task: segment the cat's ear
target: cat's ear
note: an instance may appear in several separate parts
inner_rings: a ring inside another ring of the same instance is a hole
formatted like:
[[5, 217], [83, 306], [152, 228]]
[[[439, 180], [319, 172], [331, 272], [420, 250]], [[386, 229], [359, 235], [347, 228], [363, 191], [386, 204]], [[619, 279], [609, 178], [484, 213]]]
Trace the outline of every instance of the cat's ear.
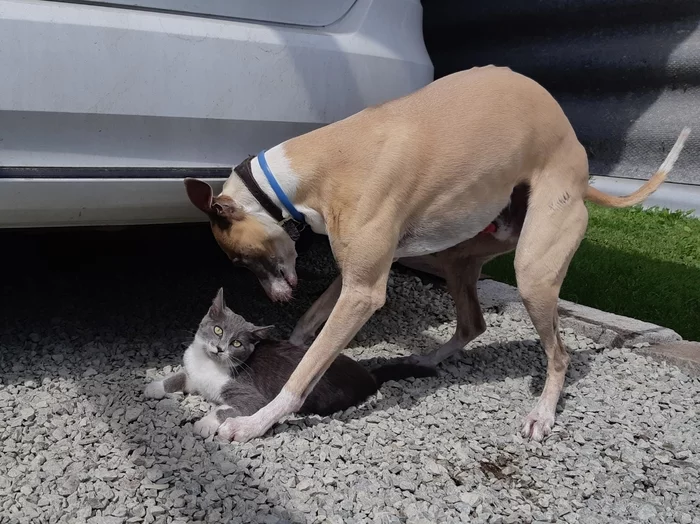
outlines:
[[273, 339], [272, 338], [276, 328], [273, 324], [268, 326], [260, 327], [255, 327], [250, 331], [252, 338], [256, 341], [260, 341]]
[[210, 316], [218, 316], [222, 314], [225, 310], [226, 306], [224, 298], [224, 291], [222, 286], [218, 291], [218, 292], [209, 310]]

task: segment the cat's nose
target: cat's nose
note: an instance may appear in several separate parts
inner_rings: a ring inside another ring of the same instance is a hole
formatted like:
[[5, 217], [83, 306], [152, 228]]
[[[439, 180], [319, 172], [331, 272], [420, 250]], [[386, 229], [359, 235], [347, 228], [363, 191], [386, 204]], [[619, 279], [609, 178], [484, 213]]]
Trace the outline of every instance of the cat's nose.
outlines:
[[217, 346], [217, 353], [222, 353], [224, 352], [224, 348], [222, 347]]

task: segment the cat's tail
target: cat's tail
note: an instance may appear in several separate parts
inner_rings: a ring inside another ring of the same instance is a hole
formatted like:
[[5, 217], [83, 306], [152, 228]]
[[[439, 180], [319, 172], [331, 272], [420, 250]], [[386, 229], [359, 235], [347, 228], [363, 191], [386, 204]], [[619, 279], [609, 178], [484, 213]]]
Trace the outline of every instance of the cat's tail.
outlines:
[[413, 377], [417, 378], [437, 376], [437, 371], [435, 367], [405, 362], [396, 362], [383, 365], [371, 371], [378, 387], [384, 383], [391, 380], [400, 380]]

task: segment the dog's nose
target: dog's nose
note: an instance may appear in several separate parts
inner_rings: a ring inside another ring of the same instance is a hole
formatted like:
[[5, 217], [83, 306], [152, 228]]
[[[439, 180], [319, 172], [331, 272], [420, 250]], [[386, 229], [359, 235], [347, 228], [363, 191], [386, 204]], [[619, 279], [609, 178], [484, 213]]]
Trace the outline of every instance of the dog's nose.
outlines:
[[296, 288], [297, 284], [297, 279], [296, 274], [292, 273], [287, 273], [283, 267], [279, 267], [278, 270], [279, 277], [284, 279], [292, 288]]

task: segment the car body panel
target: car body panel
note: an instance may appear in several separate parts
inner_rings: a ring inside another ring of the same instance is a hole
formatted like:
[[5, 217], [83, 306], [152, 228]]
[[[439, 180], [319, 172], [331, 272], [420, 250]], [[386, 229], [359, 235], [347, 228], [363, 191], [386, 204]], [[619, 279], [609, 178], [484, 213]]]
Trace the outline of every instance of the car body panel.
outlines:
[[[202, 168], [234, 166], [248, 155], [315, 128], [341, 119], [362, 109], [414, 91], [432, 81], [433, 67], [422, 40], [422, 8], [418, 0], [357, 0], [340, 20], [320, 29], [198, 17], [178, 14], [39, 0], [0, 0], [0, 70], [9, 71], [8, 80], [0, 83], [0, 180], [9, 181], [10, 167], [46, 168], [34, 190], [50, 188], [46, 181], [57, 167], [125, 167]], [[131, 207], [134, 191], [121, 192], [122, 186], [109, 181], [110, 191], [92, 203], [89, 193], [101, 183], [98, 175], [90, 185], [60, 178], [80, 195], [83, 209], [102, 204], [106, 208]], [[0, 227], [25, 227], [26, 219], [19, 219], [11, 196], [4, 190], [0, 191]], [[79, 215], [58, 204], [54, 214], [36, 222], [37, 226], [83, 224], [90, 213]], [[151, 222], [179, 220], [169, 208], [153, 214]], [[148, 201], [145, 191], [153, 191], [157, 183], [144, 184], [138, 202]], [[43, 205], [56, 194], [36, 194], [35, 206]], [[191, 217], [184, 190], [181, 195], [182, 217]], [[121, 215], [113, 217], [119, 223], [129, 219]], [[130, 184], [143, 185], [132, 177]]]
[[349, 11], [356, 0], [262, 0], [246, 1], [224, 0], [103, 0], [99, 1], [77, 0], [50, 0], [60, 2], [120, 7], [130, 9], [136, 8], [149, 10], [224, 18], [247, 20], [270, 23], [290, 24], [311, 27], [322, 27], [336, 22]]

